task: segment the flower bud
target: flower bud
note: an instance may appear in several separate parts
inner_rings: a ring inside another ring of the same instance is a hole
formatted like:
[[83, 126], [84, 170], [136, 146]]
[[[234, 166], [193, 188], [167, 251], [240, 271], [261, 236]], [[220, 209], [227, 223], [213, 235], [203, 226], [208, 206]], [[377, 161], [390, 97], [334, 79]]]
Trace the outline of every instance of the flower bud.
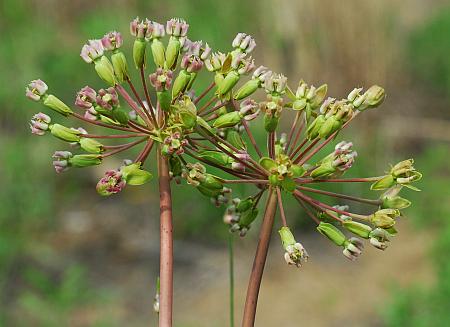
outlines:
[[363, 238], [368, 239], [372, 230], [370, 226], [357, 222], [351, 220], [347, 220], [342, 223], [342, 226], [352, 233], [357, 235]]
[[55, 160], [53, 161], [53, 165], [54, 167], [56, 172], [59, 173], [66, 171], [69, 167], [69, 163], [68, 158], [69, 160], [73, 156], [71, 152], [67, 151], [56, 151], [52, 156]]
[[79, 143], [82, 149], [90, 153], [100, 153], [104, 151], [104, 148], [102, 144], [96, 140], [91, 138], [87, 138], [81, 137]]
[[240, 78], [240, 77], [239, 73], [233, 70], [227, 74], [222, 82], [218, 86], [218, 95], [223, 96], [229, 92], [238, 82]]
[[342, 122], [338, 120], [335, 116], [331, 116], [327, 118], [326, 118], [319, 131], [319, 137], [323, 138], [327, 138], [337, 131], [342, 127]]
[[75, 155], [69, 158], [68, 160], [69, 166], [80, 168], [97, 165], [101, 164], [103, 158], [99, 155], [93, 154], [82, 154], [80, 155]]
[[122, 51], [116, 51], [116, 52], [112, 54], [111, 59], [112, 64], [115, 75], [120, 83], [122, 83], [128, 79], [128, 66], [126, 58]]
[[154, 27], [151, 38], [151, 49], [154, 62], [157, 67], [163, 67], [165, 62], [166, 51], [164, 46], [161, 40], [160, 39], [165, 35], [164, 26], [161, 24], [154, 22]]
[[105, 175], [97, 184], [96, 189], [99, 194], [103, 196], [109, 196], [117, 193], [121, 191], [125, 187], [126, 183], [122, 176], [122, 172], [115, 170], [108, 170]]
[[75, 101], [75, 105], [80, 108], [83, 109], [89, 109], [96, 104], [96, 100], [97, 94], [95, 90], [88, 86], [86, 86], [80, 90], [77, 94], [76, 100]]
[[324, 115], [320, 115], [316, 117], [316, 118], [308, 127], [307, 131], [308, 139], [311, 140], [315, 139], [318, 135], [319, 137], [319, 132], [321, 129], [326, 120]]
[[325, 236], [337, 245], [339, 246], [343, 246], [346, 241], [345, 235], [338, 229], [333, 225], [329, 223], [324, 222], [320, 222], [320, 223], [317, 228], [317, 229], [321, 234]]
[[381, 209], [376, 212], [370, 216], [370, 219], [371, 223], [378, 227], [385, 229], [389, 228], [394, 226], [395, 222], [394, 218], [395, 218], [401, 215], [400, 214], [399, 210], [395, 209]]
[[85, 62], [87, 63], [91, 63], [103, 56], [104, 50], [104, 48], [101, 40], [89, 40], [88, 43], [83, 46], [80, 55]]
[[394, 184], [395, 186], [395, 181], [392, 175], [386, 175], [371, 185], [371, 190], [383, 190], [392, 187]]
[[30, 82], [26, 88], [26, 96], [30, 99], [34, 101], [39, 101], [46, 93], [48, 89], [48, 87], [45, 82], [41, 81], [43, 80], [37, 79], [39, 80], [34, 80]]
[[62, 101], [55, 96], [51, 94], [50, 95], [46, 95], [43, 99], [44, 99], [43, 104], [48, 107], [61, 114], [65, 116], [67, 116], [73, 113], [73, 111]]
[[116, 81], [115, 74], [113, 66], [110, 61], [106, 56], [101, 56], [101, 58], [97, 60], [94, 61], [94, 67], [96, 71], [100, 78], [108, 84], [112, 86], [116, 85]]
[[231, 163], [232, 159], [227, 155], [226, 154], [219, 151], [207, 150], [198, 153], [198, 157], [209, 161], [218, 165], [224, 166], [228, 166]]
[[259, 80], [255, 79], [250, 79], [252, 80], [247, 81], [236, 93], [234, 97], [235, 100], [241, 100], [251, 95], [260, 87], [261, 83]]
[[172, 98], [174, 99], [180, 94], [185, 91], [186, 88], [189, 83], [191, 76], [192, 75], [185, 70], [181, 70], [175, 80], [173, 85], [172, 92]]
[[365, 93], [366, 98], [362, 106], [364, 109], [369, 108], [374, 108], [380, 105], [384, 101], [386, 94], [385, 95], [385, 90], [381, 87], [377, 85], [372, 85]]
[[244, 150], [246, 146], [240, 134], [235, 130], [229, 130], [227, 133], [226, 137], [228, 142], [235, 147], [235, 148]]
[[239, 112], [235, 111], [233, 111], [225, 114], [219, 117], [214, 121], [213, 126], [215, 128], [225, 128], [232, 127], [241, 122], [241, 116]]
[[49, 129], [49, 125], [51, 122], [51, 118], [47, 115], [43, 113], [39, 113], [34, 115], [31, 120], [30, 127], [32, 134], [38, 135], [40, 136], [44, 135], [47, 130]]
[[[98, 106], [102, 109], [104, 109], [103, 113], [108, 114], [110, 110], [111, 111], [119, 106], [119, 100], [118, 95], [114, 87], [110, 87], [106, 89], [101, 89], [99, 90], [96, 98], [96, 102]], [[96, 107], [97, 111], [100, 109]]]
[[285, 91], [287, 84], [287, 77], [281, 74], [270, 74], [265, 80], [264, 85], [266, 92], [270, 94], [281, 95], [285, 93]]
[[78, 130], [73, 128], [69, 128], [59, 124], [54, 124], [49, 126], [52, 135], [64, 141], [69, 142], [73, 142], [78, 143], [80, 139], [80, 134], [82, 133]]
[[135, 65], [136, 69], [145, 68], [146, 58], [146, 49], [147, 43], [145, 40], [141, 39], [137, 39], [134, 41], [133, 48], [133, 58]]
[[361, 240], [355, 237], [353, 237], [345, 241], [343, 253], [345, 257], [352, 261], [355, 261], [362, 253], [364, 246]]
[[105, 50], [107, 50], [111, 51], [119, 49], [123, 44], [123, 38], [120, 32], [112, 31], [108, 33], [104, 35], [104, 36], [101, 40], [103, 46]]
[[386, 230], [381, 228], [376, 228], [370, 233], [369, 238], [370, 244], [377, 248], [377, 249], [384, 250], [389, 246], [387, 245], [389, 244], [385, 243], [390, 241], [391, 234]]
[[284, 226], [279, 231], [279, 232], [284, 250], [286, 251], [284, 257], [287, 264], [296, 266], [298, 268], [302, 266], [302, 262], [306, 262], [308, 258], [308, 254], [302, 245], [296, 241], [292, 233], [288, 227]]
[[256, 43], [252, 36], [248, 35], [244, 33], [238, 33], [234, 39], [232, 43], [232, 46], [247, 54], [253, 51], [253, 50], [256, 46]]

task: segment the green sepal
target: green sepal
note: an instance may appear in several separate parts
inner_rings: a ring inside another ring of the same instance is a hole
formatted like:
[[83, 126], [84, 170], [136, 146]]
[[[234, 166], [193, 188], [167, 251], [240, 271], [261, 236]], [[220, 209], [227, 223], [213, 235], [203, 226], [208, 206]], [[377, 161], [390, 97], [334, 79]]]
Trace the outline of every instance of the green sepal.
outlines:
[[313, 179], [326, 177], [332, 175], [336, 170], [335, 166], [334, 168], [331, 161], [325, 161], [318, 167], [312, 171], [310, 175]]
[[394, 196], [396, 197], [384, 197], [382, 200], [381, 208], [404, 209], [411, 205], [411, 201], [408, 200], [399, 196]]
[[128, 165], [121, 168], [122, 175], [127, 184], [132, 185], [142, 185], [150, 181], [153, 177], [151, 173], [140, 168], [141, 164], [139, 163], [134, 163], [129, 165]]
[[171, 36], [168, 43], [165, 56], [166, 58], [165, 62], [168, 69], [173, 70], [174, 66], [176, 65], [180, 50], [181, 46], [180, 40], [176, 37]]
[[82, 154], [80, 155], [75, 155], [72, 157], [68, 159], [69, 165], [75, 167], [80, 168], [97, 165], [101, 164], [103, 158], [99, 155], [93, 154]]
[[185, 70], [181, 70], [175, 80], [173, 84], [172, 93], [172, 98], [176, 98], [180, 93], [184, 92], [190, 80], [191, 76], [191, 74]]
[[112, 113], [112, 117], [118, 122], [122, 125], [127, 125], [129, 120], [129, 117], [127, 113], [126, 112], [119, 109], [114, 109]]
[[240, 76], [237, 72], [233, 70], [228, 73], [220, 84], [218, 88], [218, 95], [223, 96], [229, 92], [238, 82], [240, 78]]
[[80, 141], [79, 142], [81, 148], [87, 152], [92, 153], [100, 153], [104, 151], [104, 148], [102, 144], [96, 140], [91, 138], [87, 138], [81, 137]]
[[253, 94], [259, 87], [261, 83], [258, 79], [252, 79], [248, 81], [247, 81], [236, 93], [234, 97], [235, 100], [241, 100]]
[[370, 226], [357, 222], [351, 220], [347, 220], [342, 223], [342, 226], [352, 233], [361, 237], [367, 239], [370, 237], [370, 233], [372, 232], [372, 228]]
[[292, 164], [289, 170], [289, 171], [292, 175], [292, 178], [298, 178], [302, 176], [306, 171], [302, 166], [294, 164]]
[[69, 142], [79, 142], [81, 132], [75, 129], [69, 128], [59, 124], [52, 124], [54, 125], [49, 125], [49, 129], [50, 129], [52, 135], [64, 141]]
[[280, 180], [278, 179], [278, 175], [276, 174], [271, 174], [270, 176], [269, 174], [268, 180], [270, 184], [270, 185], [274, 186], [274, 187], [279, 185], [280, 184]]
[[200, 182], [200, 185], [208, 189], [222, 190], [223, 188], [223, 183], [219, 180], [221, 179], [217, 177], [210, 174], [205, 174], [205, 178]]
[[151, 49], [154, 62], [157, 67], [164, 67], [165, 57], [165, 50], [164, 46], [162, 42], [159, 38], [156, 38], [151, 41]]
[[228, 166], [231, 162], [231, 158], [227, 155], [224, 153], [218, 151], [208, 150], [204, 150], [206, 151], [201, 151], [198, 155], [200, 158], [205, 159], [209, 161], [218, 165], [224, 166]]
[[272, 169], [276, 169], [277, 165], [276, 162], [272, 159], [268, 157], [262, 157], [259, 161], [259, 163], [262, 167], [268, 171], [271, 171]]
[[170, 109], [172, 98], [170, 92], [167, 90], [163, 90], [165, 91], [157, 92], [157, 98], [163, 111], [168, 112]]
[[232, 129], [233, 130], [229, 130], [227, 134], [227, 141], [236, 148], [241, 150], [245, 150], [246, 149], [246, 145], [242, 139], [242, 138], [238, 132]]
[[219, 117], [214, 121], [213, 126], [215, 128], [225, 128], [232, 127], [236, 125], [241, 121], [241, 117], [238, 111], [234, 111], [223, 115]]
[[133, 58], [136, 69], [145, 68], [146, 56], [146, 50], [147, 42], [143, 39], [137, 39], [134, 41], [133, 48]]
[[329, 116], [325, 121], [321, 127], [319, 131], [319, 136], [322, 138], [327, 138], [342, 127], [342, 122], [338, 120], [335, 116]]
[[294, 245], [296, 242], [295, 238], [288, 226], [283, 226], [278, 232], [281, 238], [283, 248], [286, 250], [288, 246]]
[[337, 228], [333, 225], [329, 223], [323, 222], [322, 222], [318, 225], [317, 229], [321, 234], [325, 236], [338, 246], [342, 246], [345, 244], [346, 238], [344, 234]]
[[113, 86], [116, 84], [116, 80], [113, 66], [109, 59], [105, 56], [103, 56], [98, 59], [94, 61], [94, 67], [97, 73], [102, 80], [111, 86]]
[[247, 227], [247, 229], [256, 218], [258, 214], [258, 208], [253, 208], [242, 213], [242, 214], [239, 220], [239, 226], [242, 227]]
[[43, 97], [43, 104], [48, 107], [57, 112], [65, 116], [67, 116], [73, 113], [73, 112], [65, 103], [55, 96], [51, 94], [50, 94]]
[[320, 115], [316, 117], [316, 118], [308, 127], [307, 131], [308, 139], [311, 140], [315, 139], [318, 135], [319, 137], [319, 132], [321, 129], [326, 120], [324, 115]]
[[254, 202], [254, 201], [253, 197], [250, 196], [245, 199], [241, 200], [236, 206], [236, 210], [239, 212], [244, 212], [248, 210], [253, 206]]
[[279, 121], [279, 117], [274, 116], [270, 116], [266, 114], [264, 116], [264, 127], [267, 132], [274, 132], [278, 126]]
[[119, 82], [122, 83], [128, 79], [128, 67], [125, 55], [120, 51], [115, 50], [117, 51], [111, 55], [111, 60], [116, 77]]
[[395, 185], [395, 181], [393, 176], [391, 175], [387, 175], [377, 181], [371, 185], [370, 189], [373, 190], [382, 190], [387, 189]]

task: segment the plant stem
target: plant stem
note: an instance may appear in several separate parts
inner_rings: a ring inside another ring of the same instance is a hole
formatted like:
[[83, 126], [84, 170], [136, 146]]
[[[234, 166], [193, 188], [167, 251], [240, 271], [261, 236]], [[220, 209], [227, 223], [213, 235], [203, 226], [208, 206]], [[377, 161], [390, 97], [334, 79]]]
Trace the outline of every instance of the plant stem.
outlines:
[[230, 327], [234, 327], [234, 250], [233, 241], [234, 241], [232, 233], [229, 233], [228, 243], [229, 259], [229, 294], [230, 300], [229, 304], [230, 306], [229, 310], [230, 318]]
[[173, 290], [173, 241], [172, 218], [172, 207], [170, 183], [169, 170], [167, 158], [161, 155], [161, 150], [158, 148], [158, 168], [159, 180], [160, 202], [160, 302], [159, 327], [172, 327]]
[[297, 188], [304, 191], [316, 193], [325, 195], [337, 198], [341, 198], [349, 200], [368, 204], [375, 205], [377, 206], [381, 204], [382, 201], [378, 200], [374, 200], [357, 197], [344, 194], [336, 193], [322, 190], [316, 189], [300, 186], [297, 187]]
[[264, 216], [260, 232], [258, 244], [254, 260], [249, 282], [248, 286], [243, 318], [242, 327], [254, 327], [258, 296], [265, 264], [269, 246], [273, 225], [277, 207], [277, 198], [274, 190], [270, 188], [268, 197]]
[[212, 82], [203, 92], [203, 93], [199, 95], [199, 97], [195, 99], [194, 104], [197, 104], [203, 97], [207, 95], [210, 90], [215, 86], [215, 82]]

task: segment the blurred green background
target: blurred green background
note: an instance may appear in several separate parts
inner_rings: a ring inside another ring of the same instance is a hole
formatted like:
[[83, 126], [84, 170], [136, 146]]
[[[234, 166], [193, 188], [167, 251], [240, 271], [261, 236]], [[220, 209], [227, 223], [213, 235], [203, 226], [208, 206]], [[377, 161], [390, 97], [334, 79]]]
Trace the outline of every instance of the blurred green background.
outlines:
[[[382, 107], [363, 115], [340, 137], [353, 141], [360, 156], [348, 176], [377, 175], [399, 160], [414, 156], [418, 170], [423, 171], [422, 192], [404, 194], [414, 202], [399, 227], [400, 233], [384, 254], [370, 248], [357, 263], [348, 263], [337, 250], [315, 233], [296, 203], [288, 203], [288, 220], [298, 227], [297, 233], [310, 253], [311, 261], [301, 271], [285, 267], [278, 241], [273, 242], [261, 293], [257, 326], [450, 326], [450, 278], [450, 167], [448, 163], [450, 151], [450, 3], [446, 1], [383, 0], [373, 1], [294, 0], [228, 1], [219, 2], [203, 0], [131, 1], [1, 0], [0, 5], [0, 80], [0, 170], [3, 185], [0, 189], [0, 326], [156, 326], [156, 318], [152, 311], [154, 284], [158, 270], [158, 195], [155, 186], [128, 189], [120, 195], [106, 199], [97, 196], [94, 185], [106, 168], [75, 170], [56, 177], [51, 164], [51, 154], [62, 144], [49, 138], [32, 137], [27, 126], [30, 116], [42, 109], [24, 98], [24, 87], [30, 79], [40, 78], [47, 81], [53, 92], [71, 104], [77, 90], [86, 85], [103, 87], [94, 71], [80, 59], [79, 52], [85, 40], [102, 36], [107, 31], [115, 29], [124, 33], [128, 47], [132, 40], [128, 33], [128, 22], [137, 15], [162, 22], [174, 16], [184, 17], [190, 24], [190, 38], [207, 40], [213, 48], [227, 50], [236, 32], [246, 32], [255, 36], [258, 45], [255, 55], [257, 63], [285, 73], [295, 86], [300, 78], [311, 84], [328, 83], [330, 96], [343, 97], [354, 87], [380, 84], [386, 88], [388, 96]], [[227, 278], [226, 229], [221, 221], [222, 213], [185, 186], [175, 187], [175, 326], [227, 326]], [[256, 242], [254, 227], [248, 238], [236, 241], [237, 316], [240, 317], [246, 283]], [[360, 186], [345, 186], [343, 191], [362, 194], [368, 192]], [[115, 167], [119, 162], [107, 161], [106, 166]]]

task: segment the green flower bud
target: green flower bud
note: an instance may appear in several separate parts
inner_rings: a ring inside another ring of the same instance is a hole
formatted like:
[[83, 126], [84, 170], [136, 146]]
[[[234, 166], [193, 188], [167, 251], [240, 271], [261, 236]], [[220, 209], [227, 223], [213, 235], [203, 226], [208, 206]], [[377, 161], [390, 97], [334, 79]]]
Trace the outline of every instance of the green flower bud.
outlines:
[[205, 178], [201, 181], [200, 180], [200, 185], [208, 189], [215, 190], [221, 190], [223, 189], [223, 185], [221, 181], [216, 177], [210, 174], [205, 174]]
[[122, 83], [128, 79], [128, 67], [125, 55], [120, 51], [116, 51], [118, 52], [113, 53], [111, 57], [111, 61], [113, 66], [113, 69], [118, 81]]
[[305, 169], [301, 166], [294, 164], [292, 164], [289, 170], [289, 171], [292, 176], [292, 178], [297, 178], [301, 177], [305, 173]]
[[407, 208], [411, 205], [411, 201], [408, 200], [399, 196], [394, 196], [396, 197], [383, 197], [382, 200], [383, 201], [381, 207], [382, 208], [401, 209]]
[[231, 70], [225, 77], [223, 81], [219, 84], [218, 85], [218, 93], [221, 97], [222, 96], [228, 93], [238, 82], [240, 78], [240, 76], [237, 71]]
[[335, 173], [336, 172], [336, 168], [333, 166], [333, 162], [331, 161], [323, 161], [320, 166], [313, 170], [310, 175], [313, 178], [321, 178], [329, 176]]
[[372, 228], [370, 226], [357, 222], [351, 220], [347, 220], [342, 223], [343, 227], [354, 234], [366, 239], [368, 239], [371, 232], [372, 232]]
[[288, 246], [294, 245], [296, 242], [295, 238], [289, 228], [289, 227], [284, 226], [278, 231], [280, 235], [282, 242], [283, 248], [286, 250]]
[[227, 134], [227, 141], [236, 148], [239, 149], [243, 150], [247, 147], [246, 146], [240, 135], [237, 131], [233, 130], [229, 130]]
[[116, 80], [113, 66], [109, 60], [106, 56], [102, 56], [99, 60], [95, 60], [94, 63], [94, 67], [96, 71], [100, 78], [108, 84], [112, 86], [116, 85]]
[[146, 48], [147, 42], [143, 39], [136, 39], [133, 46], [133, 58], [136, 68], [139, 69], [142, 67], [145, 67], [146, 57]]
[[241, 117], [238, 111], [234, 111], [223, 115], [219, 117], [214, 121], [213, 126], [215, 128], [225, 128], [232, 127], [236, 125], [241, 121]]
[[278, 179], [278, 175], [276, 174], [271, 174], [268, 178], [270, 185], [274, 186], [278, 186], [280, 184], [280, 180]]
[[122, 175], [127, 184], [132, 185], [142, 185], [146, 183], [151, 180], [153, 176], [151, 173], [141, 169], [140, 166], [142, 165], [139, 163], [135, 163], [122, 167], [121, 169]]
[[308, 139], [311, 140], [315, 139], [318, 135], [319, 137], [319, 131], [320, 131], [322, 126], [325, 122], [326, 120], [324, 115], [319, 115], [308, 127], [307, 131]]
[[325, 236], [337, 245], [340, 246], [344, 246], [344, 245], [346, 241], [345, 235], [337, 228], [333, 225], [329, 223], [323, 222], [321, 222], [317, 228], [317, 229], [321, 234]]
[[180, 52], [181, 44], [179, 38], [171, 36], [168, 43], [166, 53], [166, 66], [167, 68], [172, 70], [176, 64]]
[[[361, 107], [364, 108], [364, 109], [369, 108], [374, 108], [380, 105], [384, 101], [386, 94], [385, 95], [385, 90], [381, 87], [377, 85], [372, 85], [365, 93], [366, 99]], [[359, 109], [362, 110], [361, 108]]]
[[81, 137], [79, 143], [82, 149], [90, 153], [100, 153], [104, 151], [104, 148], [102, 144], [94, 139]]
[[218, 72], [217, 72], [214, 77], [214, 81], [218, 89], [219, 89], [219, 88], [221, 84], [224, 80], [225, 79], [224, 75]]
[[54, 125], [49, 125], [49, 129], [50, 129], [52, 135], [64, 141], [69, 142], [79, 142], [81, 132], [73, 128], [69, 128], [59, 124], [52, 124]]
[[43, 99], [43, 104], [48, 107], [61, 114], [65, 116], [67, 116], [73, 113], [73, 111], [63, 102], [55, 96], [50, 94], [51, 95], [44, 96]]
[[318, 108], [325, 98], [325, 97], [327, 93], [327, 84], [324, 84], [319, 87], [316, 90], [314, 95], [310, 101], [310, 102], [312, 109], [314, 109]]
[[216, 164], [223, 166], [227, 166], [231, 163], [230, 159], [231, 159], [229, 156], [224, 153], [217, 151], [208, 150], [204, 151], [201, 151], [198, 155], [199, 157], [207, 160]]
[[112, 112], [112, 115], [114, 119], [122, 125], [127, 125], [129, 120], [129, 118], [128, 114], [124, 111], [118, 109], [114, 109]]
[[198, 185], [200, 186], [197, 186], [197, 190], [198, 190], [204, 195], [209, 198], [214, 198], [220, 195], [221, 191], [220, 189], [214, 189], [208, 188], [202, 185]]
[[239, 212], [244, 212], [248, 210], [253, 206], [254, 202], [254, 201], [253, 197], [247, 197], [247, 198], [240, 201], [239, 202], [236, 206], [236, 210]]
[[252, 223], [256, 218], [258, 214], [258, 210], [257, 208], [253, 208], [253, 209], [243, 212], [239, 220], [239, 224], [241, 228], [243, 227], [248, 229]]
[[371, 185], [370, 189], [373, 190], [383, 190], [391, 187], [396, 184], [395, 183], [394, 177], [391, 175], [387, 175], [377, 181]]
[[[159, 38], [154, 38], [151, 43], [151, 49], [154, 62], [156, 66], [160, 67], [164, 67], [165, 57], [165, 50], [164, 46], [162, 42]], [[172, 69], [170, 65], [168, 69]]]
[[279, 120], [281, 118], [271, 115], [264, 114], [264, 126], [266, 131], [269, 132], [274, 132], [278, 126]]
[[251, 95], [258, 89], [261, 84], [260, 80], [258, 79], [252, 79], [248, 81], [236, 92], [236, 93], [234, 97], [235, 100], [241, 100]]
[[271, 171], [277, 168], [277, 166], [276, 162], [272, 159], [268, 157], [263, 157], [259, 160], [259, 164], [265, 169], [270, 172]]
[[306, 251], [302, 245], [296, 241], [293, 235], [288, 227], [284, 226], [279, 231], [279, 232], [284, 250], [286, 251], [284, 257], [285, 261], [290, 265], [293, 265], [297, 267], [301, 267], [303, 261], [307, 262], [308, 256]]
[[168, 112], [170, 109], [172, 98], [170, 92], [167, 90], [163, 90], [165, 91], [157, 92], [157, 97], [160, 104], [162, 110]]
[[69, 165], [75, 167], [80, 168], [97, 165], [101, 164], [102, 160], [101, 156], [100, 155], [92, 154], [82, 154], [80, 155], [75, 155], [72, 157], [68, 159]]
[[329, 116], [325, 121], [321, 127], [319, 131], [319, 136], [322, 138], [327, 138], [342, 127], [342, 122], [338, 120], [335, 116]]
[[376, 212], [370, 216], [370, 220], [372, 224], [373, 224], [377, 227], [383, 228], [384, 229], [392, 227], [395, 223], [394, 217], [395, 218], [401, 215], [400, 214], [399, 210], [395, 209], [381, 209]]
[[190, 80], [191, 76], [191, 74], [185, 70], [181, 70], [175, 80], [173, 85], [172, 92], [172, 98], [176, 98], [180, 93], [184, 92]]

